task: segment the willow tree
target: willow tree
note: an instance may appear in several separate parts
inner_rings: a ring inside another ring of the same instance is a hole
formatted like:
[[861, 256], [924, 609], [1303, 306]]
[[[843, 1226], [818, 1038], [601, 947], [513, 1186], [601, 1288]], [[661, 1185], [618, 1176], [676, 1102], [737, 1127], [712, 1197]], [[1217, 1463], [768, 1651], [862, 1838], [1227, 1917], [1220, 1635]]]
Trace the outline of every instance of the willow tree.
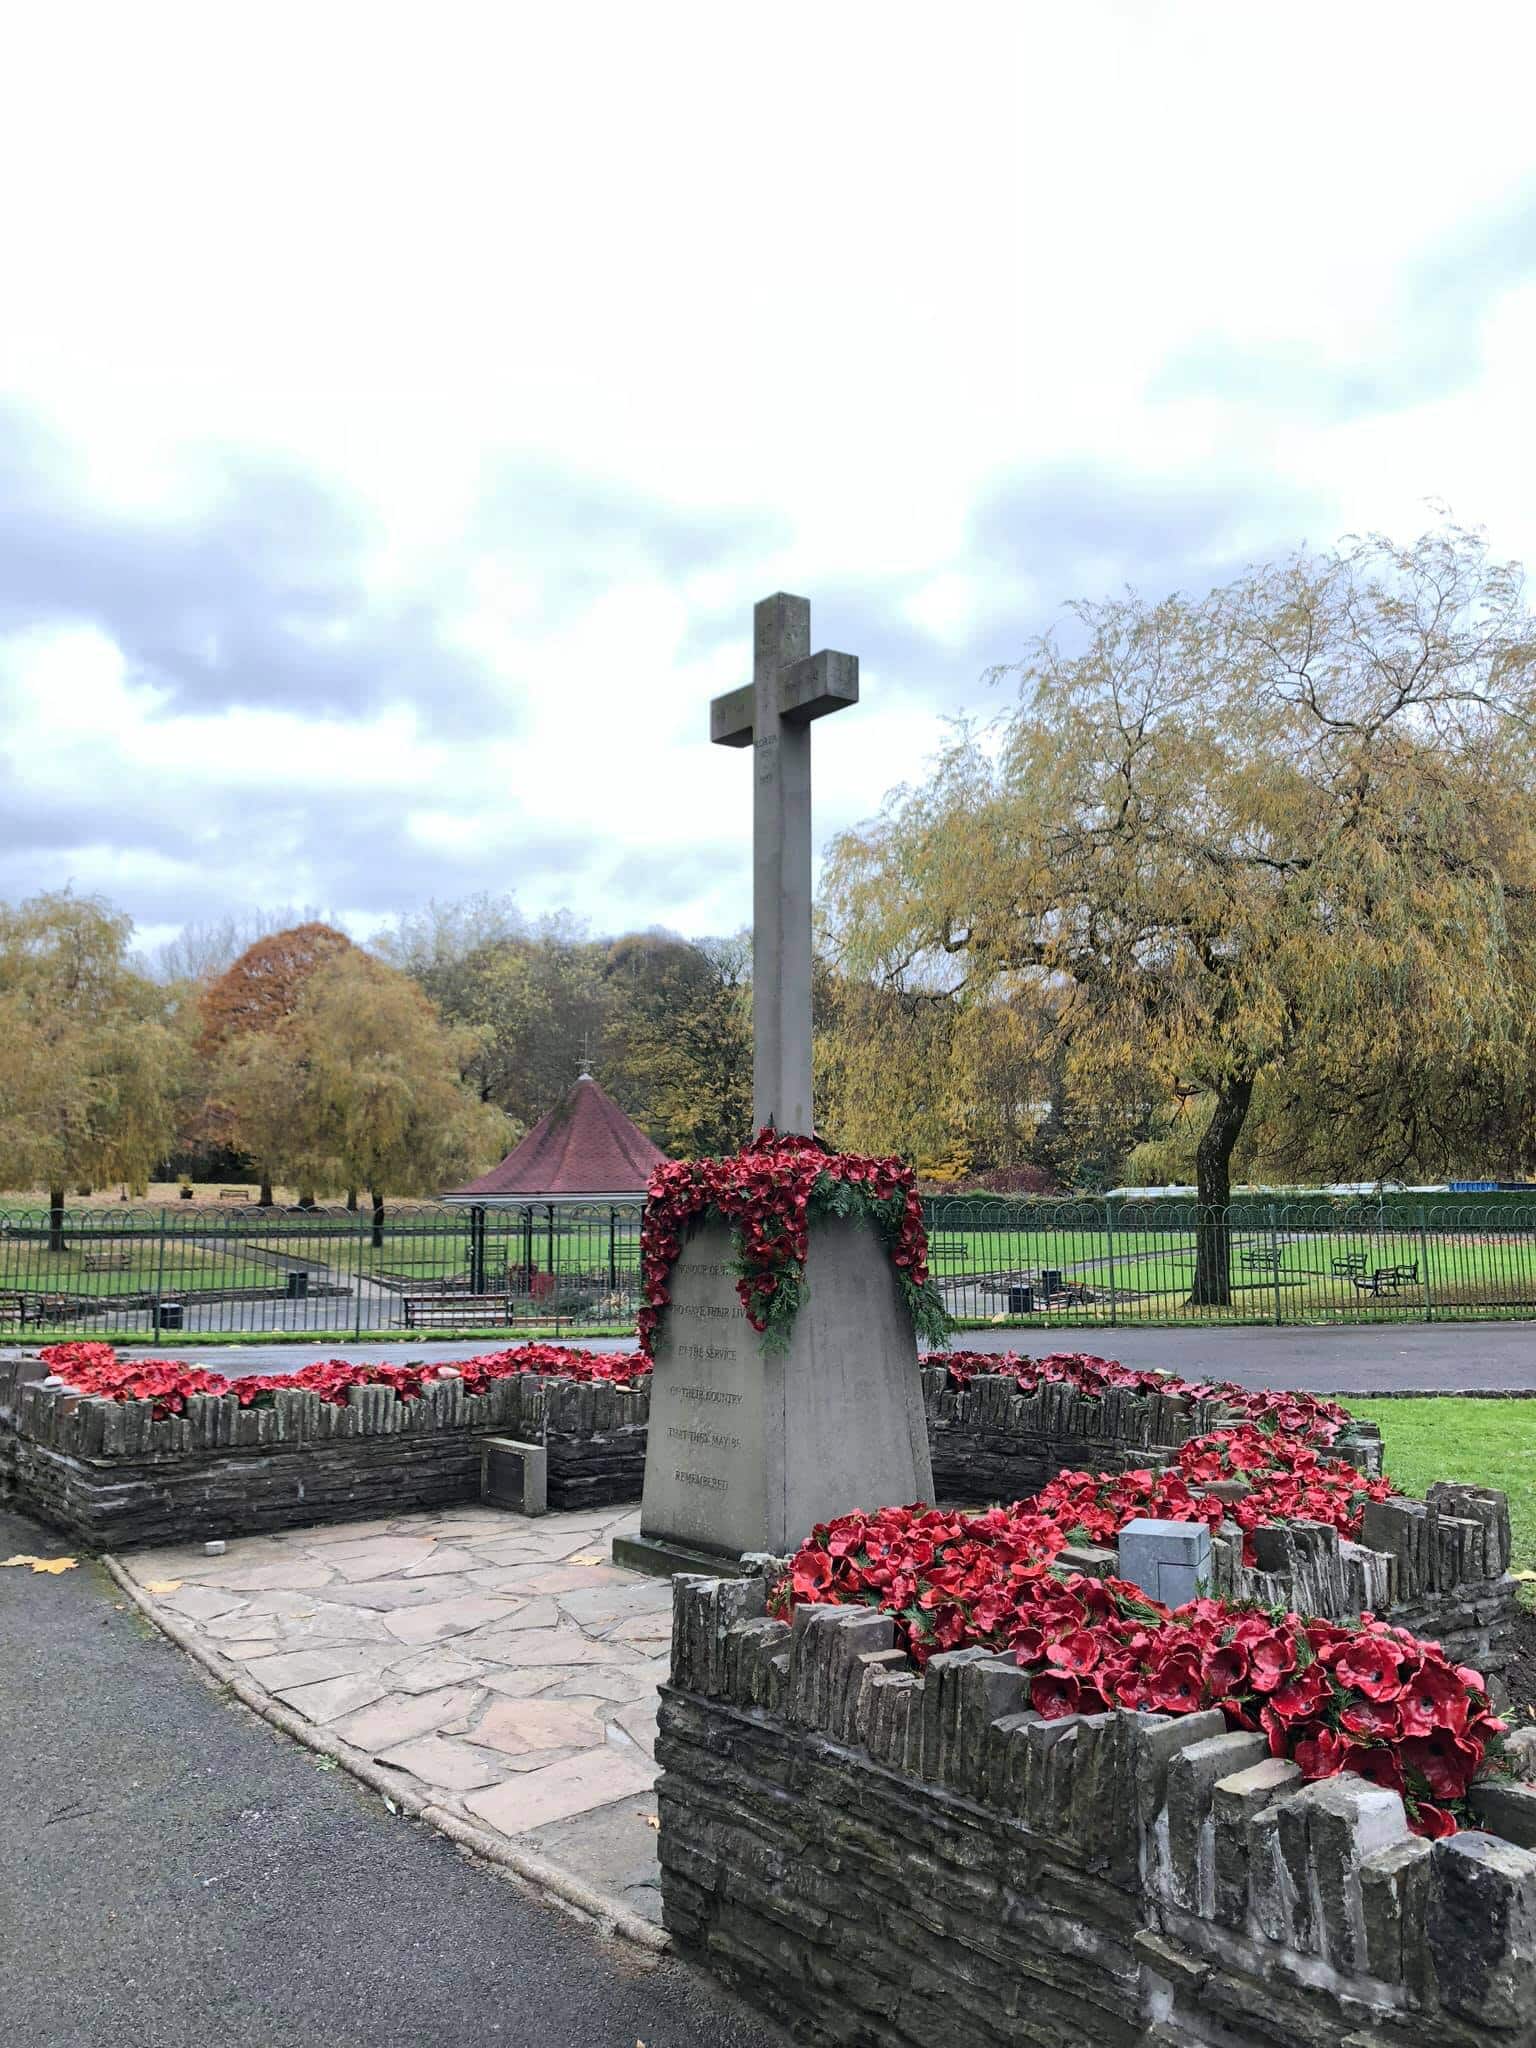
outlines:
[[172, 1139], [186, 1042], [165, 994], [127, 965], [131, 921], [99, 900], [63, 892], [0, 908], [0, 1185], [46, 1187], [49, 1199], [49, 1250], [64, 1251], [64, 1194], [71, 1183], [145, 1179]]
[[1532, 927], [1536, 635], [1516, 567], [1492, 563], [1479, 536], [1448, 527], [1401, 548], [1378, 536], [1262, 568], [1203, 600], [1122, 598], [1073, 606], [1070, 644], [1048, 636], [1008, 671], [1020, 688], [1016, 709], [992, 729], [959, 729], [924, 786], [896, 792], [876, 822], [838, 842], [828, 871], [829, 908], [845, 967], [891, 986], [918, 987], [962, 1007], [995, 1001], [1022, 981], [1052, 988], [1075, 1085], [1113, 1090], [1138, 1069], [1170, 1100], [1195, 1101], [1203, 1118], [1195, 1158], [1200, 1214], [1193, 1299], [1228, 1302], [1230, 1163], [1261, 1080], [1304, 1075], [1311, 1100], [1365, 1069], [1520, 1065], [1536, 981]]
[[368, 1187], [373, 1198], [373, 1244], [382, 1246], [387, 1194], [435, 1193], [469, 1169], [490, 1164], [502, 1149], [507, 1120], [460, 1078], [475, 1051], [477, 1034], [447, 1025], [412, 978], [351, 947], [317, 967], [305, 982], [284, 1032], [238, 1036], [225, 1054], [219, 1078], [225, 1098], [234, 1107], [242, 1141], [319, 1186]]
[[898, 1152], [912, 1159], [922, 1175], [945, 1180], [1030, 1162], [1049, 1093], [1050, 1015], [1033, 989], [1014, 989], [1007, 998], [960, 1006], [929, 989], [878, 983], [857, 975], [831, 974], [816, 1012], [817, 1127], [845, 1149], [881, 1153]]

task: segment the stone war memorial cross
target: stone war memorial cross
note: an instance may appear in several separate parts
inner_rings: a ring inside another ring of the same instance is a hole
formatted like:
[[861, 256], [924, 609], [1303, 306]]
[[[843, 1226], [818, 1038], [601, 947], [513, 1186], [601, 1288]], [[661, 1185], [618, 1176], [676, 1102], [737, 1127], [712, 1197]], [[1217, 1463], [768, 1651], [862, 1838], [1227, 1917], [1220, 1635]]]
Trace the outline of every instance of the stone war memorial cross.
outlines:
[[[782, 1555], [796, 1547], [815, 1523], [852, 1510], [932, 1499], [932, 1478], [913, 1327], [884, 1245], [862, 1223], [823, 1216], [812, 1221], [805, 1294], [785, 1351], [769, 1352], [740, 1305], [729, 1227], [707, 1221], [688, 1238], [670, 1276], [671, 1300], [656, 1334], [640, 1537], [615, 1539], [615, 1561], [655, 1572], [730, 1570], [743, 1556]], [[858, 701], [858, 658], [835, 652], [810, 653], [810, 606], [806, 599], [780, 593], [755, 606], [753, 683], [713, 700], [709, 736], [715, 744], [753, 750], [753, 858], [754, 1124], [798, 1135], [813, 1135], [811, 1003], [811, 724]]]
[[714, 700], [710, 708], [710, 738], [716, 745], [753, 748], [754, 891], [753, 896], [754, 1125], [807, 1136], [813, 1133], [811, 1020], [812, 924], [811, 721], [858, 703], [858, 657], [829, 651], [810, 655], [810, 608], [807, 600], [781, 593], [757, 603], [754, 615], [754, 682]]

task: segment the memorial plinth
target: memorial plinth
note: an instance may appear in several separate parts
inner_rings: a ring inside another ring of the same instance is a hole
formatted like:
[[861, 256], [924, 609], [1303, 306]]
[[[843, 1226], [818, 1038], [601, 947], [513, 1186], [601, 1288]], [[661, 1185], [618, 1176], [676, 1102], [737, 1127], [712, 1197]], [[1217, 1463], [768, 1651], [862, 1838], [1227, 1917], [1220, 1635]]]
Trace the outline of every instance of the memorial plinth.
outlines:
[[798, 1546], [813, 1525], [849, 1511], [932, 1499], [931, 1468], [913, 1325], [885, 1248], [865, 1223], [825, 1217], [811, 1223], [805, 1294], [784, 1352], [769, 1351], [739, 1303], [729, 1228], [705, 1224], [688, 1238], [670, 1274], [670, 1302], [656, 1335], [640, 1538], [615, 1542], [615, 1561], [654, 1572], [730, 1567], [745, 1554], [785, 1554]]

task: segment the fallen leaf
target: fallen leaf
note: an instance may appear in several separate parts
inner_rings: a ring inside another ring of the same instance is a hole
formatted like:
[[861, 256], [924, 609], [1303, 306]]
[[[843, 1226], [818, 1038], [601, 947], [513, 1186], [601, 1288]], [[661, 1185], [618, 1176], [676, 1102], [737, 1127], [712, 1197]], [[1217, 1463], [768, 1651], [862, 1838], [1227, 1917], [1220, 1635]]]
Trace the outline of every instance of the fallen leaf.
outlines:
[[570, 1564], [576, 1566], [600, 1566], [606, 1561], [602, 1554], [598, 1553], [574, 1555], [566, 1561]]
[[77, 1568], [77, 1559], [69, 1557], [49, 1559], [23, 1554], [18, 1554], [0, 1562], [0, 1568], [28, 1566], [36, 1573], [55, 1575]]
[[151, 1595], [167, 1595], [179, 1590], [184, 1581], [177, 1579], [144, 1583], [143, 1590]]
[[659, 1817], [650, 1813], [640, 1816], [651, 1829], [659, 1831]]
[[1513, 1579], [1519, 1581], [1536, 1581], [1536, 1570], [1522, 1569], [1508, 1574]]
[[383, 1795], [383, 1801], [388, 1811], [392, 1814], [397, 1814], [400, 1810], [399, 1806], [387, 1795]]

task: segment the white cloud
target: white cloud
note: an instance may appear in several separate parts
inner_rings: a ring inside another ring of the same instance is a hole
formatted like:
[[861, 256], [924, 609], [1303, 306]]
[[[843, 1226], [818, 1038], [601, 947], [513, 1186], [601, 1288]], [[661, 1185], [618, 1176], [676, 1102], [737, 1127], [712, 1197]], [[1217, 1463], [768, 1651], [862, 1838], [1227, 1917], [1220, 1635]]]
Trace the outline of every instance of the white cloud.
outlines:
[[[296, 543], [250, 601], [283, 628], [251, 648], [248, 616], [184, 599], [196, 553], [134, 648], [111, 606], [0, 619], [0, 680], [17, 829], [0, 843], [0, 894], [76, 874], [161, 926], [216, 899], [334, 901], [363, 926], [428, 894], [512, 886], [533, 911], [568, 903], [596, 922], [729, 928], [749, 904], [749, 791], [737, 759], [706, 744], [707, 698], [748, 675], [751, 600], [779, 586], [813, 597], [818, 639], [864, 656], [864, 704], [817, 730], [817, 832], [847, 825], [922, 766], [951, 710], [1067, 596], [1147, 575], [1203, 578], [1254, 552], [1364, 524], [1410, 528], [1434, 495], [1536, 562], [1528, 490], [1536, 286], [1517, 231], [1482, 252], [1487, 230], [1536, 190], [1527, 90], [1536, 29], [1527, 9], [1496, 6], [1477, 37], [1448, 35], [1442, 8], [1141, 6], [975, 4], [939, 19], [917, 4], [783, 5], [773, 16], [671, 0], [660, 10], [330, 6], [94, 10], [36, 9], [11, 29], [0, 96], [0, 176], [11, 194], [1, 394], [68, 435], [66, 496], [136, 534], [128, 596], [156, 546], [216, 520], [229, 477], [258, 462], [298, 472], [359, 514], [341, 594], [310, 605]], [[280, 509], [222, 529], [219, 575], [232, 587], [282, 533]], [[1011, 525], [981, 545], [982, 514], [1002, 503]]]

